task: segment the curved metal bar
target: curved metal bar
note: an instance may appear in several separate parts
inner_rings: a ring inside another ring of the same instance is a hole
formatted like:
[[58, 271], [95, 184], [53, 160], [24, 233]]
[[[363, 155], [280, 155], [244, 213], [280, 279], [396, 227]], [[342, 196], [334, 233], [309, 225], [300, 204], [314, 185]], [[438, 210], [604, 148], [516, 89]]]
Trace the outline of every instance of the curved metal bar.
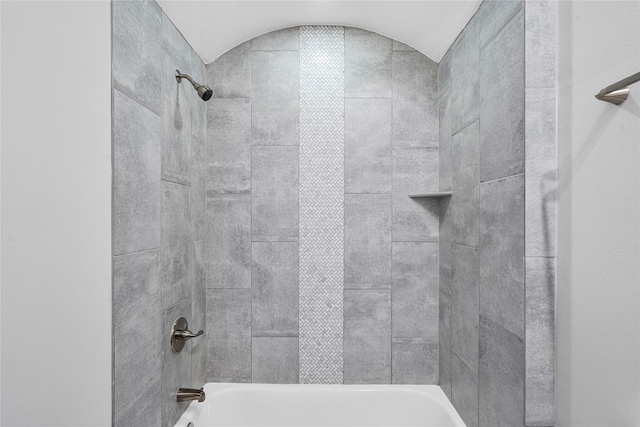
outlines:
[[595, 96], [598, 99], [618, 105], [624, 102], [628, 98], [629, 90], [627, 86], [640, 81], [640, 71], [603, 89]]

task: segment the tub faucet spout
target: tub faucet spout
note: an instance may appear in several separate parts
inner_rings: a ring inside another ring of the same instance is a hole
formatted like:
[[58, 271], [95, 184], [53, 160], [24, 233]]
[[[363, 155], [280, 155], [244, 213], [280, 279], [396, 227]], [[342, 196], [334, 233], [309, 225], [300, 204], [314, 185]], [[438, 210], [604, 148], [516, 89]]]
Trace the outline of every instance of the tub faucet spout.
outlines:
[[199, 402], [204, 402], [206, 397], [203, 387], [202, 389], [178, 388], [176, 395], [176, 400], [179, 402], [191, 401], [196, 400]]

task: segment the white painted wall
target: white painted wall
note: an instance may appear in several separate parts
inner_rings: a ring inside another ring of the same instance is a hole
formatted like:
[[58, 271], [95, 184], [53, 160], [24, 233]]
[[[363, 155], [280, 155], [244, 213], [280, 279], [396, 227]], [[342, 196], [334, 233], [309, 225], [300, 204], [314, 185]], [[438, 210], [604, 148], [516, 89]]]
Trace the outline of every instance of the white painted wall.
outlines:
[[630, 99], [620, 107], [596, 100], [593, 95], [603, 88], [640, 70], [640, 1], [587, 1], [559, 2], [559, 235], [557, 319], [557, 372], [558, 426], [640, 426], [640, 88], [640, 84], [632, 85]]
[[1, 302], [2, 392], [1, 413], [3, 426], [106, 426], [111, 424], [111, 179], [110, 3], [106, 1], [61, 2], [1, 1], [2, 102], [2, 147]]
[[301, 25], [330, 25], [351, 26], [376, 32], [414, 47], [430, 58], [438, 62], [480, 6], [481, 0], [426, 0], [416, 1], [344, 0], [242, 0], [190, 1], [158, 0], [159, 4], [195, 50], [207, 64], [228, 50], [243, 42], [265, 33], [284, 28]]

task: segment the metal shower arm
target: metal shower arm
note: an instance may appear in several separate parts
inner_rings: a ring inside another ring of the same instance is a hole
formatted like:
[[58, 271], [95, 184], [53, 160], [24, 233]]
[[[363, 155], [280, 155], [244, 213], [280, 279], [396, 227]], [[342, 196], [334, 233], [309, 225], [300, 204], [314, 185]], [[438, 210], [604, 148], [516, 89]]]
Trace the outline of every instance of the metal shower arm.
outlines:
[[195, 87], [199, 86], [188, 74], [180, 73], [179, 69], [178, 71], [177, 69], [175, 73], [176, 77], [176, 79], [179, 83], [183, 77], [184, 78], [186, 79]]
[[624, 102], [628, 98], [629, 90], [628, 86], [639, 81], [640, 81], [640, 71], [603, 89], [595, 96], [598, 99], [618, 105]]

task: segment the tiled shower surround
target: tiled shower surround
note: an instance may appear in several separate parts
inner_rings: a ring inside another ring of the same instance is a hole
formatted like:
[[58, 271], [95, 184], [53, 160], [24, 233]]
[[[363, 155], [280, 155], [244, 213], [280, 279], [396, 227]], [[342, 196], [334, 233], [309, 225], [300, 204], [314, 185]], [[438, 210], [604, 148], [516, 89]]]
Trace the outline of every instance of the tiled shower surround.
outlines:
[[554, 331], [556, 142], [555, 129], [555, 1], [485, 1], [439, 64], [440, 164], [440, 191], [451, 190], [453, 195], [440, 203], [440, 384], [468, 426], [554, 426]]
[[291, 28], [269, 33], [237, 46], [207, 66], [208, 83], [215, 93], [208, 106], [207, 167], [207, 278], [208, 380], [215, 381], [302, 383], [438, 383], [438, 208], [436, 200], [411, 200], [407, 194], [438, 189], [438, 139], [437, 64], [411, 48], [381, 35], [354, 28], [310, 26]]
[[113, 6], [113, 133], [114, 245], [113, 252], [114, 308], [114, 426], [173, 426], [187, 405], [175, 402], [175, 392], [178, 387], [201, 387], [205, 380], [206, 343], [203, 337], [190, 341], [180, 354], [172, 354], [169, 345], [169, 330], [177, 316], [186, 316], [193, 331], [205, 328], [205, 168], [204, 159], [205, 137], [205, 106], [187, 81], [177, 84], [174, 73], [177, 68], [200, 81], [204, 80], [205, 66], [157, 4], [150, 1], [114, 1]]
[[[205, 67], [154, 1], [113, 2], [114, 286], [114, 425], [173, 425], [186, 405], [174, 402], [176, 387], [201, 387], [205, 381], [286, 383], [439, 383], [468, 426], [552, 426], [554, 422], [554, 334], [556, 141], [555, 132], [555, 3], [551, 1], [485, 1], [439, 65], [406, 45], [372, 32], [347, 27], [311, 26], [290, 28], [262, 35], [232, 49]], [[206, 335], [189, 343], [180, 355], [170, 353], [167, 330], [179, 314], [189, 318], [191, 330], [206, 329]], [[186, 82], [178, 85], [173, 74], [178, 67], [213, 88], [214, 96], [205, 105]], [[410, 199], [407, 194], [452, 190], [452, 197]]]

